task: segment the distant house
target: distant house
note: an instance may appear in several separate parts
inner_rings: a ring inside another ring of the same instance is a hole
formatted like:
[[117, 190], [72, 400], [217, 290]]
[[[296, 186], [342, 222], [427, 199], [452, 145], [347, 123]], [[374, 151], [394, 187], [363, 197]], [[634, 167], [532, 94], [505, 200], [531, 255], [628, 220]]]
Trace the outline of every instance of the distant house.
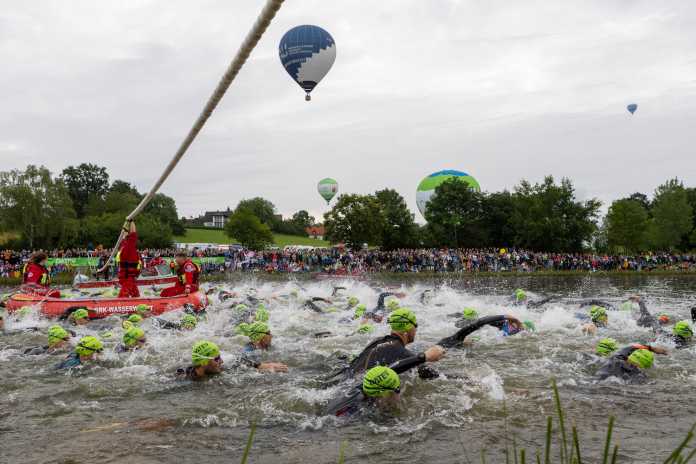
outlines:
[[224, 211], [206, 211], [204, 215], [186, 221], [186, 225], [197, 226], [201, 226], [209, 228], [215, 228], [222, 229], [226, 221], [233, 212], [228, 208]]
[[322, 225], [307, 227], [305, 230], [309, 237], [314, 239], [323, 240], [323, 238], [325, 234], [325, 228], [323, 225]]

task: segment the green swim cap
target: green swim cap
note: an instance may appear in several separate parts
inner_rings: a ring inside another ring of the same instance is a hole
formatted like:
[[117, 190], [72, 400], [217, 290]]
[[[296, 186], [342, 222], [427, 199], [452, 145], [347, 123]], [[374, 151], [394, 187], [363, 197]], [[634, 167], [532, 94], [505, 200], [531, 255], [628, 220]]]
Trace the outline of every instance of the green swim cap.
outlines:
[[536, 327], [533, 321], [529, 320], [525, 320], [524, 322], [523, 320], [523, 325], [526, 330], [531, 332], [535, 332], [536, 331]]
[[338, 311], [338, 308], [334, 307], [336, 306], [332, 306], [323, 311], [326, 313], [334, 313]]
[[687, 320], [683, 320], [678, 322], [677, 322], [673, 328], [673, 334], [684, 339], [690, 339], [693, 335], [693, 330]]
[[633, 309], [633, 302], [631, 301], [626, 301], [622, 303], [621, 303], [619, 307], [620, 310], [623, 311], [632, 311]]
[[358, 327], [357, 332], [363, 334], [371, 333], [374, 329], [373, 325], [369, 324], [362, 324]]
[[242, 312], [247, 310], [248, 308], [248, 306], [244, 304], [237, 304], [233, 309], [238, 312]]
[[72, 313], [72, 318], [75, 320], [83, 319], [85, 318], [89, 318], [88, 310], [84, 308], [79, 308]]
[[242, 322], [235, 327], [235, 333], [239, 335], [241, 335], [248, 336], [248, 332], [250, 325], [250, 324], [243, 322]]
[[64, 329], [58, 325], [52, 325], [48, 330], [48, 342], [49, 348], [60, 342], [66, 340], [70, 338], [70, 334]]
[[141, 315], [137, 314], [131, 314], [127, 319], [129, 322], [136, 325], [142, 322], [143, 318]]
[[86, 336], [81, 338], [78, 344], [75, 348], [75, 353], [80, 356], [87, 356], [92, 354], [101, 352], [103, 349], [103, 344], [100, 340], [93, 336]]
[[463, 309], [463, 318], [466, 320], [473, 320], [478, 318], [478, 313], [475, 308], [467, 307]]
[[256, 311], [254, 318], [255, 321], [263, 322], [267, 322], [269, 319], [269, 314], [267, 310], [263, 307], [260, 306]]
[[394, 311], [398, 309], [400, 304], [398, 299], [394, 298], [389, 298], [386, 303], [386, 308], [390, 311]]
[[297, 297], [298, 295], [298, 291], [293, 289], [293, 290], [290, 291], [290, 295], [293, 297]]
[[265, 335], [270, 335], [270, 330], [268, 326], [265, 322], [258, 321], [248, 326], [247, 332], [246, 334], [252, 342], [257, 342], [261, 340]]
[[109, 330], [106, 330], [102, 332], [98, 335], [103, 339], [106, 338], [110, 338], [113, 336], [113, 332]]
[[608, 321], [608, 316], [607, 312], [605, 308], [600, 306], [592, 306], [590, 309], [590, 316], [591, 320], [595, 323], [606, 324]]
[[515, 290], [515, 297], [518, 302], [523, 300], [526, 299], [526, 294], [524, 290], [518, 288], [518, 289]]
[[367, 371], [364, 377], [362, 387], [364, 394], [369, 397], [384, 397], [394, 392], [398, 394], [400, 385], [400, 379], [397, 373], [388, 367], [384, 366], [376, 366]]
[[354, 315], [354, 319], [357, 319], [362, 318], [365, 313], [367, 309], [365, 304], [358, 304], [355, 310]]
[[348, 304], [349, 308], [351, 308], [359, 304], [359, 299], [353, 296], [352, 296], [348, 298]]
[[151, 307], [145, 304], [140, 304], [136, 306], [136, 312], [142, 315], [143, 314], [145, 314], [151, 311]]
[[195, 343], [192, 349], [192, 363], [194, 367], [204, 366], [208, 364], [210, 360], [215, 358], [220, 355], [219, 347], [215, 343], [208, 341], [200, 341]]
[[180, 323], [182, 328], [186, 329], [191, 330], [195, 328], [198, 322], [196, 317], [190, 314], [184, 314], [181, 319]]
[[31, 312], [31, 307], [29, 306], [24, 306], [17, 312], [21, 319], [22, 318], [28, 316]]
[[145, 338], [145, 333], [143, 329], [137, 326], [129, 329], [123, 336], [123, 342], [126, 347], [132, 347], [136, 345], [140, 339]]
[[126, 330], [127, 330], [135, 326], [135, 324], [134, 324], [128, 320], [124, 320], [122, 323], [122, 328]]
[[618, 349], [618, 345], [616, 341], [612, 338], [604, 338], [597, 343], [596, 349], [596, 353], [601, 356], [608, 356]]
[[393, 332], [407, 332], [411, 329], [417, 326], [417, 320], [415, 314], [410, 310], [406, 308], [399, 308], [389, 315], [388, 322]]
[[639, 349], [635, 351], [628, 357], [628, 361], [637, 366], [643, 369], [649, 369], [653, 364], [654, 359], [654, 355], [651, 351], [644, 349]]

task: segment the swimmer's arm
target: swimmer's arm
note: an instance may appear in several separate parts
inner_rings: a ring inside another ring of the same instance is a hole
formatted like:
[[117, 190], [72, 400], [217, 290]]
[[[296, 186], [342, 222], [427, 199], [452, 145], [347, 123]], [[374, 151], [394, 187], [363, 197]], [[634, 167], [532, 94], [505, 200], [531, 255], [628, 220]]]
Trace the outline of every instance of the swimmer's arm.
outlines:
[[461, 343], [467, 336], [485, 326], [510, 319], [509, 316], [503, 315], [498, 315], [494, 316], [491, 316], [480, 318], [471, 324], [461, 329], [453, 335], [443, 339], [439, 342], [437, 344], [443, 347], [448, 348], [455, 346]]

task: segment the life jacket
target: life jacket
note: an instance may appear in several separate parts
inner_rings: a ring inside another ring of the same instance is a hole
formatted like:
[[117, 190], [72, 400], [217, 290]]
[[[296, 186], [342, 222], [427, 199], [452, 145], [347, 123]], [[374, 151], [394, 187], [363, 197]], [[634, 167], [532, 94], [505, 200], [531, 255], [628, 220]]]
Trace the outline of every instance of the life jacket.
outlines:
[[50, 283], [50, 276], [47, 269], [43, 266], [32, 262], [28, 262], [23, 268], [22, 275], [23, 273], [23, 283], [34, 283], [43, 286], [48, 286]]
[[[177, 276], [179, 279], [180, 286], [184, 286], [188, 285], [186, 281], [186, 276], [187, 272], [191, 272], [193, 276], [193, 281], [191, 285], [197, 286], [199, 282], [199, 278], [201, 271], [200, 266], [195, 263], [190, 259], [187, 259], [182, 265], [177, 268]], [[194, 269], [191, 271], [186, 269], [190, 264]]]

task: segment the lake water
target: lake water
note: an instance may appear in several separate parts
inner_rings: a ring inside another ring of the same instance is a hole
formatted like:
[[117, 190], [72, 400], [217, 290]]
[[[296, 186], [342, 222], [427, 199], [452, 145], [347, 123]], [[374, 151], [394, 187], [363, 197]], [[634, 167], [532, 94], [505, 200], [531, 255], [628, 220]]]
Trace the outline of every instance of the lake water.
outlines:
[[[633, 293], [642, 295], [652, 313], [665, 312], [675, 319], [689, 319], [689, 308], [696, 305], [696, 277], [622, 277], [574, 277], [466, 278], [377, 282], [334, 281], [330, 282], [242, 280], [215, 285], [208, 321], [185, 333], [154, 329], [145, 321], [149, 347], [135, 353], [117, 354], [114, 349], [122, 332], [116, 328], [98, 365], [71, 374], [51, 369], [63, 355], [23, 356], [22, 349], [46, 343], [43, 333], [28, 332], [0, 336], [0, 463], [232, 463], [240, 461], [252, 421], [258, 425], [249, 463], [337, 463], [340, 444], [346, 442], [346, 463], [456, 463], [479, 462], [482, 448], [487, 454], [487, 462], [505, 462], [503, 451], [508, 437], [527, 449], [528, 457], [543, 446], [547, 415], [554, 415], [550, 379], [556, 377], [568, 420], [578, 426], [584, 460], [592, 463], [602, 451], [608, 415], [616, 415], [615, 442], [620, 445], [619, 462], [644, 463], [663, 462], [696, 420], [696, 348], [676, 350], [668, 339], [658, 339], [671, 353], [658, 358], [645, 385], [628, 385], [614, 380], [598, 383], [592, 377], [598, 365], [592, 354], [597, 340], [609, 335], [623, 344], [653, 341], [653, 333], [637, 326], [630, 312], [610, 312], [609, 325], [596, 336], [583, 336], [576, 314], [583, 298], [601, 298], [617, 304]], [[300, 308], [305, 298], [331, 295], [333, 285], [345, 286], [335, 304], [341, 309], [350, 294], [372, 308], [386, 287], [407, 293], [400, 303], [416, 312], [419, 326], [415, 352], [456, 331], [453, 318], [446, 316], [470, 305], [482, 315], [509, 313], [535, 322], [538, 331], [505, 338], [492, 327], [477, 332], [470, 348], [450, 350], [436, 366], [443, 376], [425, 382], [409, 372], [402, 375], [402, 399], [398, 412], [370, 414], [348, 421], [322, 415], [325, 406], [343, 387], [324, 388], [316, 380], [340, 363], [341, 355], [356, 353], [377, 336], [388, 333], [384, 324], [372, 334], [354, 335], [356, 324], [339, 323], [349, 312], [318, 314]], [[289, 364], [288, 374], [268, 374], [231, 366], [246, 340], [232, 332], [230, 303], [218, 303], [216, 293], [220, 288], [266, 299], [275, 346], [265, 357]], [[219, 344], [228, 369], [216, 378], [196, 383], [176, 381], [174, 371], [189, 364], [191, 345], [202, 338]], [[516, 287], [526, 288], [532, 297], [554, 296], [556, 300], [537, 310], [510, 306], [510, 295]], [[19, 321], [8, 320], [8, 329], [52, 324], [32, 314]], [[312, 334], [330, 330], [334, 336], [316, 339]], [[423, 304], [420, 297], [427, 288], [433, 291]], [[80, 335], [93, 333], [89, 326], [77, 329]], [[178, 321], [177, 312], [164, 317]], [[300, 297], [287, 296], [295, 289]]]

